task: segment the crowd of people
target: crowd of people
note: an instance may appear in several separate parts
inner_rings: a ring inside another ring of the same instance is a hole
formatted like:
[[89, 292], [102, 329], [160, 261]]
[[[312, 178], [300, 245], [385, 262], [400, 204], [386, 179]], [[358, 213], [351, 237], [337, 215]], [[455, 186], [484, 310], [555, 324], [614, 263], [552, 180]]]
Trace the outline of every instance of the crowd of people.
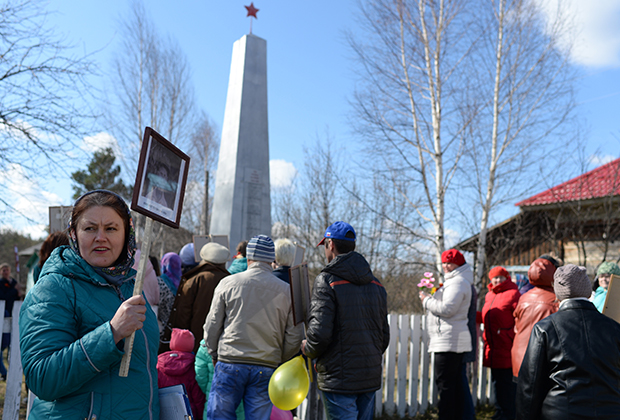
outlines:
[[430, 337], [429, 352], [434, 353], [434, 370], [439, 399], [439, 419], [474, 419], [469, 383], [464, 377], [463, 362], [475, 347], [479, 337], [473, 325], [481, 325], [484, 349], [482, 364], [491, 370], [491, 383], [495, 404], [494, 420], [565, 419], [620, 419], [620, 324], [602, 313], [611, 275], [620, 275], [620, 268], [614, 262], [604, 262], [598, 267], [595, 282], [590, 281], [585, 268], [569, 264], [563, 266], [551, 255], [543, 255], [531, 263], [524, 283], [519, 287], [505, 268], [499, 266], [489, 269], [487, 291], [481, 311], [476, 311], [475, 288], [471, 288], [473, 280], [472, 270], [459, 250], [451, 249], [441, 254], [445, 283], [432, 295], [420, 290], [419, 296], [427, 313], [427, 329]]
[[[342, 220], [329, 226], [317, 246], [323, 246], [327, 264], [314, 281], [306, 322], [294, 324], [289, 271], [295, 260], [296, 246], [290, 239], [258, 235], [238, 244], [234, 258], [226, 246], [210, 241], [195, 256], [194, 243], [146, 262], [144, 293], [132, 297], [139, 256], [131, 214], [123, 198], [106, 190], [87, 192], [75, 202], [67, 231], [50, 235], [41, 249], [40, 263], [35, 270], [35, 286], [27, 292], [19, 318], [21, 357], [27, 385], [36, 396], [29, 419], [85, 418], [90, 419], [134, 418], [159, 419], [158, 388], [184, 383], [195, 419], [270, 419], [273, 408], [268, 391], [269, 380], [278, 366], [300, 354], [312, 360], [327, 419], [373, 419], [376, 391], [381, 388], [383, 354], [388, 346], [387, 293], [364, 257], [355, 251], [357, 236], [352, 226]], [[492, 267], [488, 272], [488, 287], [479, 311], [473, 270], [459, 250], [451, 249], [442, 253], [443, 284], [431, 293], [420, 291], [419, 296], [427, 316], [428, 351], [434, 354], [434, 376], [438, 392], [439, 419], [473, 419], [475, 415], [467, 375], [467, 365], [476, 359], [478, 326], [482, 326], [483, 366], [490, 368], [495, 405], [494, 419], [620, 418], [620, 325], [602, 313], [611, 275], [620, 275], [620, 267], [608, 261], [600, 264], [593, 284], [582, 267], [562, 263], [546, 254], [532, 262], [525, 280], [514, 281], [506, 267]], [[2, 263], [0, 291], [9, 315], [13, 301], [22, 298], [18, 283], [10, 277], [10, 266]], [[126, 338], [136, 333], [128, 377], [118, 376]], [[0, 375], [6, 379], [6, 368], [0, 363]], [[2, 350], [8, 346], [8, 337], [3, 336]]]
[[[381, 387], [382, 355], [389, 342], [386, 292], [363, 256], [355, 251], [356, 236], [353, 227], [342, 221], [328, 227], [321, 243], [328, 263], [316, 280], [306, 320], [307, 335], [303, 323], [294, 323], [289, 272], [298, 246], [285, 237], [274, 241], [266, 235], [258, 235], [238, 244], [234, 259], [227, 247], [210, 241], [199, 250], [200, 261], [195, 260], [193, 242], [158, 259], [149, 256], [144, 273], [144, 288], [141, 294], [132, 296], [140, 257], [130, 210], [122, 198], [111, 191], [97, 190], [86, 193], [75, 202], [67, 231], [50, 235], [43, 245], [34, 285], [26, 296], [19, 316], [21, 357], [27, 386], [36, 395], [29, 419], [59, 419], [76, 418], [99, 419], [130, 418], [154, 420], [159, 418], [158, 388], [185, 384], [194, 419], [270, 419], [273, 408], [268, 391], [269, 380], [277, 367], [301, 353], [315, 360], [319, 386], [329, 418], [373, 418], [374, 394]], [[9, 277], [10, 267], [1, 266], [8, 310], [12, 301], [20, 298], [17, 282]], [[125, 351], [124, 342], [135, 332], [132, 356], [127, 377], [119, 376], [119, 369]], [[343, 357], [350, 361], [342, 366]]]

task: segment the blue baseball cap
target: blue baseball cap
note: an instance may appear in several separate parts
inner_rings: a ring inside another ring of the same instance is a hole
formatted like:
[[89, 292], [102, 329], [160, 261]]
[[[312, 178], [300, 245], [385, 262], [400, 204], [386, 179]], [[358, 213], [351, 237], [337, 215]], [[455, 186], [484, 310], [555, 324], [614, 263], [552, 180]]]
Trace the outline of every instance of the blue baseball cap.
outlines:
[[[328, 227], [325, 232], [324, 237], [317, 246], [323, 245], [326, 238], [327, 239], [335, 239], [351, 241], [355, 241], [356, 235], [354, 230], [352, 226], [345, 222], [341, 221], [337, 221]], [[353, 238], [345, 237], [348, 232], [353, 232]]]

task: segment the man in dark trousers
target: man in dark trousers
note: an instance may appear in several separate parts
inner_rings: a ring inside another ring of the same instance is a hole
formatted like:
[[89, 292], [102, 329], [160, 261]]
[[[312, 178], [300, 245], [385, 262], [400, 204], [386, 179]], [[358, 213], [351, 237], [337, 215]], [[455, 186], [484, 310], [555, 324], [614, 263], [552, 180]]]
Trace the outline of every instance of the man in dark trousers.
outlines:
[[517, 385], [517, 420], [567, 419], [620, 419], [620, 324], [599, 312], [589, 299], [591, 292], [591, 282], [584, 267], [568, 264], [557, 268], [553, 276], [553, 286], [555, 294], [560, 303], [558, 312], [548, 316], [534, 325], [519, 373]]
[[[4, 317], [11, 317], [14, 302], [20, 298], [20, 290], [18, 282], [10, 276], [11, 272], [10, 265], [6, 263], [0, 264], [0, 300], [5, 300], [5, 306]], [[9, 333], [3, 333], [1, 341], [0, 360], [0, 377], [2, 380], [6, 380], [7, 371], [2, 359], [4, 350], [8, 348], [10, 344], [11, 334]]]
[[387, 318], [387, 296], [384, 287], [373, 275], [368, 263], [362, 255], [354, 251], [356, 243], [355, 230], [347, 223], [339, 221], [328, 227], [319, 245], [324, 245], [328, 264], [315, 279], [308, 319], [307, 339], [302, 342], [302, 353], [315, 360], [318, 376], [318, 384], [329, 420], [356, 418], [360, 420], [369, 420], [373, 418], [375, 392], [380, 388], [382, 375], [382, 356], [389, 343], [389, 328]]

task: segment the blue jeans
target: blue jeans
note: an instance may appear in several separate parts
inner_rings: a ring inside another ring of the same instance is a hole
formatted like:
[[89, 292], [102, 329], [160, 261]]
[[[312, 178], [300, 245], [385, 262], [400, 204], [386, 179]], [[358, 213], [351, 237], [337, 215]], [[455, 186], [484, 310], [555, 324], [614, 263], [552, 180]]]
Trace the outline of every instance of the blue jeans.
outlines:
[[374, 411], [375, 392], [362, 393], [358, 394], [344, 394], [321, 391], [323, 401], [328, 420], [372, 420]]
[[219, 362], [215, 365], [215, 371], [207, 405], [207, 419], [219, 419], [236, 420], [236, 409], [243, 400], [246, 420], [270, 420], [272, 405], [268, 393], [268, 387], [269, 381], [275, 369], [263, 366], [243, 364], [234, 364]]
[[3, 356], [4, 350], [8, 348], [10, 343], [11, 335], [10, 333], [2, 333], [2, 336], [0, 348], [0, 375], [4, 377], [6, 377], [7, 373], [7, 370], [3, 362]]

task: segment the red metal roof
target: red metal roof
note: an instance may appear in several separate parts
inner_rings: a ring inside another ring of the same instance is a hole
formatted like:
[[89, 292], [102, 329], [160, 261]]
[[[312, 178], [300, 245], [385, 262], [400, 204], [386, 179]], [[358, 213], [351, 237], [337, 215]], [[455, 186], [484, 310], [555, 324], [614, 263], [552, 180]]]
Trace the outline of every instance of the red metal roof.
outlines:
[[516, 206], [529, 206], [542, 205], [599, 198], [614, 195], [620, 195], [620, 158], [615, 160], [577, 177], [517, 203]]

